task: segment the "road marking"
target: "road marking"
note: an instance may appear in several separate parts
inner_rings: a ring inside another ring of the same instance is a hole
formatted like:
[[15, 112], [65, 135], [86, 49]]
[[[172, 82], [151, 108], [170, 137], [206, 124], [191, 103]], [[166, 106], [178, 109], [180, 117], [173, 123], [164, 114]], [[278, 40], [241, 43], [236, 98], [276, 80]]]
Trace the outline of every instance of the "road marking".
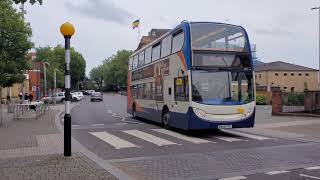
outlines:
[[116, 123], [116, 125], [125, 125], [129, 123], [127, 123]]
[[72, 125], [72, 127], [79, 127], [81, 125]]
[[214, 143], [216, 142], [209, 141], [207, 140], [194, 137], [187, 136], [182, 134], [171, 131], [164, 129], [151, 129], [154, 131], [164, 134], [180, 139], [190, 142], [197, 144], [206, 143]]
[[316, 166], [312, 167], [305, 168], [303, 169], [310, 170], [316, 170], [320, 169], [320, 166]]
[[235, 135], [240, 136], [246, 137], [251, 139], [262, 140], [272, 139], [272, 138], [260, 136], [251, 134], [243, 133], [244, 132], [239, 132], [228, 130], [222, 130], [222, 132], [224, 132]]
[[218, 180], [241, 180], [248, 179], [244, 176], [236, 176], [234, 177], [224, 178]]
[[282, 170], [284, 171], [272, 171], [265, 173], [269, 175], [274, 175], [286, 173], [290, 172], [291, 171], [286, 171]]
[[248, 141], [246, 140], [240, 139], [231, 137], [219, 136], [212, 136], [212, 137], [225, 141], [229, 142], [244, 141]]
[[113, 135], [106, 132], [88, 132], [91, 134], [95, 136], [100, 139], [109, 144], [117, 149], [127, 148], [138, 147], [140, 147], [132, 143], [122, 139], [118, 137]]
[[106, 111], [111, 114], [114, 112], [111, 110]]
[[125, 130], [127, 131], [123, 131], [123, 132], [131, 135], [144, 140], [157, 145], [160, 146], [169, 145], [173, 145], [178, 143], [176, 143], [172, 142], [165, 139], [160, 138], [156, 136], [150, 134], [137, 130]]
[[93, 124], [90, 126], [104, 126], [104, 124]]
[[307, 177], [313, 179], [320, 179], [320, 177], [312, 176], [304, 174], [298, 174], [303, 177]]

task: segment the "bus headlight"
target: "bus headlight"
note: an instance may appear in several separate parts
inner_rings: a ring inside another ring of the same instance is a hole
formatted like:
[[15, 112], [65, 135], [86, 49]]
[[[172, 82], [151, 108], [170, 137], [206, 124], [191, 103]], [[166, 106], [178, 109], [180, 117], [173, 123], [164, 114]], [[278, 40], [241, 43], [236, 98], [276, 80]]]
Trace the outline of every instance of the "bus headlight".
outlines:
[[196, 108], [193, 109], [196, 115], [201, 118], [206, 118], [207, 116], [206, 112], [200, 109]]
[[253, 113], [254, 109], [254, 107], [250, 108], [249, 108], [246, 114], [246, 117], [251, 115]]

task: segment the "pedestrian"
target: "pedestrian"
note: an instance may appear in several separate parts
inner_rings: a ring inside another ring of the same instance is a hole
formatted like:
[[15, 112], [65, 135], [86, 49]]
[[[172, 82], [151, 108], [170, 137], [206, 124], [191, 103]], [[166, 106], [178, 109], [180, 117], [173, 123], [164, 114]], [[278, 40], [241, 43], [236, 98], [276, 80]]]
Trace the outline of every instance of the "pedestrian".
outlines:
[[20, 100], [22, 100], [22, 92], [20, 92], [18, 96], [19, 96]]

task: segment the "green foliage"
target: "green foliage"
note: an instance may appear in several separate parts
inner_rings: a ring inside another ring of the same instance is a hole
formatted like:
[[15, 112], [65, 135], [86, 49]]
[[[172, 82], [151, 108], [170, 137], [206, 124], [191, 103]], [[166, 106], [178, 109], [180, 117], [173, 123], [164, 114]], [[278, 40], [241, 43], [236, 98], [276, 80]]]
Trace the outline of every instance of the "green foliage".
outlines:
[[259, 105], [266, 105], [267, 104], [266, 97], [266, 96], [258, 94], [257, 96], [256, 94], [256, 104]]
[[[65, 57], [65, 52], [64, 48], [60, 45], [57, 46], [53, 48], [49, 47], [42, 47], [36, 48], [37, 56], [36, 61], [39, 62], [47, 62], [51, 65], [47, 67], [47, 80], [48, 82], [47, 87], [49, 88], [53, 88], [54, 86], [54, 71], [56, 68], [57, 78], [57, 87], [59, 88], [63, 88], [64, 86], [64, 79]], [[71, 82], [72, 88], [76, 89], [78, 85], [81, 81], [85, 79], [85, 73], [86, 63], [82, 55], [78, 52], [75, 49], [71, 48], [70, 55], [71, 60], [70, 64], [71, 78]]]
[[28, 51], [34, 45], [30, 42], [30, 38], [32, 34], [31, 29], [27, 24], [25, 24], [20, 15], [12, 6], [12, 2], [9, 0], [1, 0], [0, 3], [0, 86], [5, 87], [12, 86], [13, 83], [20, 82], [24, 81], [23, 70], [29, 69], [30, 65], [28, 64], [26, 56]]
[[[29, 0], [30, 3], [30, 4], [34, 5], [32, 4], [35, 4], [37, 1], [41, 6], [43, 2], [42, 0]], [[16, 3], [14, 4], [25, 3], [28, 1], [28, 0], [14, 0], [12, 1]]]
[[293, 93], [288, 93], [283, 95], [283, 101], [285, 105], [289, 105], [300, 106], [304, 105], [304, 92], [291, 92]]
[[119, 50], [116, 54], [106, 59], [103, 63], [103, 64], [91, 70], [90, 75], [91, 80], [95, 80], [100, 89], [102, 87], [102, 83], [104, 80], [104, 85], [109, 87], [113, 85], [125, 86], [127, 81], [127, 77], [128, 65], [129, 57], [132, 53], [132, 51], [124, 50]]

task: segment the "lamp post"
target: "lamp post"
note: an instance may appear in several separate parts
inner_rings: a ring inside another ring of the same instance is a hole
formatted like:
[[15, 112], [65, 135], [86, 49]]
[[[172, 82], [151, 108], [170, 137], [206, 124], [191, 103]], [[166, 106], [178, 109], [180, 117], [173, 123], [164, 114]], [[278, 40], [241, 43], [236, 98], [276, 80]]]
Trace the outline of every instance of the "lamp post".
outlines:
[[64, 37], [65, 41], [65, 62], [66, 60], [65, 69], [65, 106], [64, 127], [64, 156], [71, 156], [71, 125], [70, 104], [71, 97], [70, 90], [70, 40], [72, 36], [75, 32], [75, 28], [74, 27], [71, 23], [67, 22], [63, 24], [62, 24], [60, 28], [60, 31]]
[[319, 48], [319, 53], [318, 51], [319, 59], [319, 64], [318, 79], [318, 84], [319, 88], [318, 86], [319, 90], [320, 90], [320, 7], [314, 7], [310, 9], [313, 10], [318, 10], [319, 12], [319, 31], [318, 29], [319, 33], [319, 38], [318, 36], [319, 40], [319, 46], [318, 44]]
[[44, 73], [44, 97], [47, 97], [47, 85], [46, 70], [46, 64], [50, 66], [50, 63], [46, 62], [43, 63]]
[[56, 82], [56, 67], [54, 70], [54, 105], [56, 105], [57, 95]]

